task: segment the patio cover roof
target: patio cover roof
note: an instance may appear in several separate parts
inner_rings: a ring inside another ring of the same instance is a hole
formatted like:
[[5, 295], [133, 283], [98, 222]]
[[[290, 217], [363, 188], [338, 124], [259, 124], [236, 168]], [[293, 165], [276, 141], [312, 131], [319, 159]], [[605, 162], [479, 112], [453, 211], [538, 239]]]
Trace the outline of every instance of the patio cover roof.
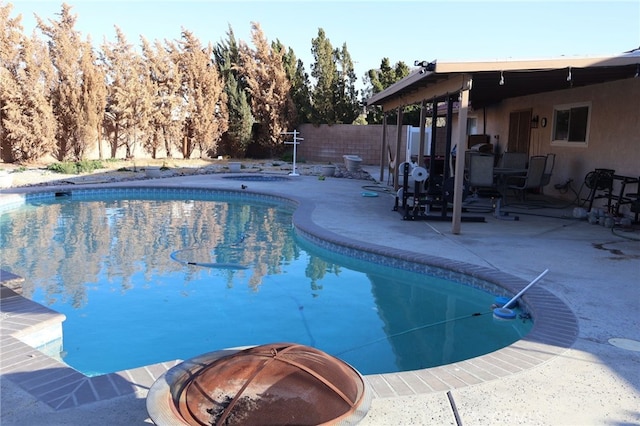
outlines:
[[[370, 105], [380, 105], [386, 113], [393, 109], [426, 101], [438, 102], [460, 93], [459, 126], [466, 126], [467, 110], [469, 106], [476, 109], [498, 103], [504, 99], [583, 86], [636, 77], [640, 75], [640, 48], [618, 56], [593, 58], [562, 58], [542, 60], [478, 62], [462, 62], [442, 63], [422, 61], [419, 68], [413, 71], [410, 75], [370, 98], [365, 104]], [[452, 226], [452, 233], [459, 234], [462, 210], [463, 162], [456, 162], [455, 175]], [[458, 134], [467, 134], [462, 127]]]
[[[472, 82], [469, 98], [471, 106], [475, 109], [482, 108], [509, 98], [601, 83], [638, 76], [640, 68], [640, 48], [618, 56], [604, 57], [562, 57], [554, 59], [439, 63], [435, 61], [429, 63], [423, 61], [422, 66], [414, 70], [409, 76], [369, 98], [366, 105], [380, 105], [386, 111], [402, 106], [418, 103], [424, 100], [443, 100], [448, 95], [459, 92], [463, 87], [463, 77], [471, 78]], [[499, 84], [502, 76], [505, 84]]]

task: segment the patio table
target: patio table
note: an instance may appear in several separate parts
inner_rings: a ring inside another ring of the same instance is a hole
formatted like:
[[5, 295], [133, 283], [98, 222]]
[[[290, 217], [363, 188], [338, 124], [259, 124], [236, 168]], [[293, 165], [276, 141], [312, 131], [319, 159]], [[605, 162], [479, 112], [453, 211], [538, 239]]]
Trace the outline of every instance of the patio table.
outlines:
[[516, 176], [526, 176], [527, 169], [511, 168], [494, 168], [494, 176], [497, 190], [500, 194], [500, 199], [497, 200], [497, 206], [494, 215], [497, 219], [506, 220], [519, 220], [519, 216], [511, 216], [507, 213], [500, 210], [506, 200], [508, 187], [507, 182], [509, 177]]

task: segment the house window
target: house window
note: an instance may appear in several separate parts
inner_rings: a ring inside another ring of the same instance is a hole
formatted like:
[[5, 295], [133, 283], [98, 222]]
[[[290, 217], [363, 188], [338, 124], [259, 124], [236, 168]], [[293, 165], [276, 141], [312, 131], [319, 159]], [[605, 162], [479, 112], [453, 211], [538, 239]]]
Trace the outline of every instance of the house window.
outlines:
[[566, 145], [570, 146], [587, 145], [588, 140], [590, 111], [590, 103], [581, 103], [583, 104], [560, 105], [554, 107], [552, 134], [552, 145]]

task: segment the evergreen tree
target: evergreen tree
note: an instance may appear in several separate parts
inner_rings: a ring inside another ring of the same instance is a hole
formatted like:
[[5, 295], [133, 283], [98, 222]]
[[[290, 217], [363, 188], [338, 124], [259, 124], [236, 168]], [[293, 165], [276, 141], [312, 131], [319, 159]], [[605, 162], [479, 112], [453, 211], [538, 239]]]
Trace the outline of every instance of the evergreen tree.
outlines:
[[81, 112], [82, 116], [79, 125], [79, 132], [78, 139], [82, 143], [74, 146], [74, 154], [76, 158], [82, 158], [87, 148], [97, 144], [100, 159], [103, 158], [101, 138], [102, 140], [102, 126], [104, 118], [106, 102], [106, 77], [104, 71], [97, 63], [97, 58], [89, 40], [88, 40], [82, 51], [82, 55], [80, 66], [82, 75], [81, 98]]
[[213, 56], [213, 48], [210, 44], [203, 47], [200, 42], [190, 31], [183, 29], [177, 53], [183, 79], [184, 96], [188, 110], [185, 127], [186, 131], [185, 142], [182, 147], [183, 158], [190, 158], [195, 148], [200, 150], [201, 157], [208, 153], [217, 151], [217, 146], [223, 133], [227, 131], [229, 118], [227, 106], [227, 96], [224, 90], [224, 82], [212, 60]]
[[250, 96], [253, 115], [256, 117], [258, 129], [256, 137], [260, 147], [267, 151], [270, 156], [282, 149], [283, 132], [288, 131], [291, 125], [296, 122], [296, 110], [290, 95], [291, 85], [283, 65], [283, 54], [272, 49], [265, 37], [259, 24], [254, 22], [252, 26], [252, 40], [256, 50], [252, 50], [244, 43], [240, 42], [240, 55], [241, 61], [239, 69], [245, 79]]
[[355, 88], [356, 78], [351, 57], [344, 42], [342, 49], [333, 49], [330, 40], [326, 38], [324, 30], [320, 28], [318, 32], [318, 37], [312, 40], [312, 53], [316, 62], [312, 65], [312, 75], [316, 83], [312, 93], [313, 116], [312, 121], [316, 123], [334, 124], [339, 123], [351, 123], [358, 117], [360, 110], [358, 99], [358, 92]]
[[358, 97], [358, 92], [355, 88], [356, 77], [351, 57], [348, 52], [346, 43], [344, 43], [341, 49], [334, 52], [336, 62], [340, 67], [336, 80], [335, 111], [336, 123], [351, 124], [359, 114], [360, 108]]
[[0, 24], [4, 30], [0, 34], [0, 145], [2, 149], [2, 160], [10, 162], [25, 162], [37, 160], [46, 155], [54, 152], [56, 143], [55, 138], [55, 119], [48, 95], [53, 71], [52, 65], [45, 45], [33, 35], [31, 40], [22, 35], [21, 17], [9, 18], [12, 6], [0, 6]]
[[297, 112], [297, 123], [291, 123], [294, 127], [299, 123], [311, 123], [312, 116], [311, 95], [309, 76], [305, 71], [303, 62], [297, 59], [294, 51], [290, 48], [285, 53], [285, 48], [278, 40], [272, 44], [272, 48], [277, 51], [284, 53], [283, 60], [283, 65], [288, 78], [291, 84], [291, 97]]
[[[385, 57], [381, 61], [380, 69], [372, 69], [368, 71], [365, 77], [365, 84], [369, 84], [363, 92], [363, 103], [368, 98], [384, 90], [409, 75], [410, 71], [409, 67], [402, 61], [397, 62], [392, 69], [389, 58]], [[378, 124], [382, 123], [382, 118], [383, 114], [377, 110], [369, 110], [367, 121], [372, 124]], [[405, 110], [405, 114], [409, 113], [407, 119], [411, 119], [414, 114]], [[394, 120], [395, 115], [390, 117], [391, 120]]]
[[235, 157], [244, 157], [251, 142], [253, 125], [255, 120], [252, 114], [245, 84], [238, 70], [239, 58], [239, 48], [232, 29], [230, 25], [227, 34], [227, 40], [218, 44], [214, 50], [215, 61], [219, 71], [225, 82], [225, 91], [227, 98], [229, 117], [228, 129], [223, 135], [219, 151]]
[[86, 149], [88, 142], [86, 135], [81, 129], [84, 119], [82, 65], [83, 50], [91, 48], [89, 42], [83, 42], [79, 32], [74, 28], [77, 17], [71, 14], [71, 6], [63, 3], [58, 21], [49, 20], [50, 24], [46, 24], [42, 19], [36, 16], [38, 27], [44, 34], [50, 38], [49, 47], [50, 55], [56, 71], [56, 78], [52, 93], [53, 110], [58, 123], [56, 136], [57, 142], [57, 149], [56, 156], [60, 161], [72, 158], [76, 160], [80, 160]]
[[182, 100], [182, 77], [179, 66], [170, 55], [169, 49], [164, 47], [157, 39], [152, 46], [144, 37], [141, 39], [144, 62], [153, 93], [150, 120], [150, 126], [144, 144], [145, 151], [149, 152], [153, 158], [157, 158], [158, 151], [163, 149], [166, 157], [171, 159], [173, 147], [181, 144], [183, 133], [183, 125], [186, 115], [186, 109]]
[[107, 42], [102, 46], [103, 62], [105, 66], [108, 80], [107, 103], [104, 123], [111, 150], [111, 158], [115, 158], [119, 148], [125, 147], [125, 158], [133, 158], [136, 149], [139, 144], [143, 144], [148, 135], [151, 118], [152, 87], [142, 61], [141, 57], [127, 41], [125, 34], [116, 26], [116, 43]]
[[334, 51], [329, 39], [327, 39], [324, 31], [321, 27], [318, 31], [318, 37], [313, 39], [311, 51], [314, 57], [314, 63], [311, 67], [311, 75], [315, 80], [315, 85], [312, 91], [312, 101], [313, 111], [312, 122], [319, 124], [323, 123], [328, 124], [336, 124], [336, 118], [334, 106], [336, 87], [337, 66], [334, 59]]

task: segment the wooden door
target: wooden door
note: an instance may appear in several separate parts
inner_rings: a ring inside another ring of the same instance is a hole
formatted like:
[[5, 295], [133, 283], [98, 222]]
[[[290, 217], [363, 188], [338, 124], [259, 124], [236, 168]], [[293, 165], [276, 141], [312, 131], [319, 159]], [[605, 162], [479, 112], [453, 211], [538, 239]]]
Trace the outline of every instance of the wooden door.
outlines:
[[509, 125], [509, 131], [507, 147], [507, 151], [514, 152], [529, 153], [529, 148], [531, 127], [532, 109], [510, 112]]

